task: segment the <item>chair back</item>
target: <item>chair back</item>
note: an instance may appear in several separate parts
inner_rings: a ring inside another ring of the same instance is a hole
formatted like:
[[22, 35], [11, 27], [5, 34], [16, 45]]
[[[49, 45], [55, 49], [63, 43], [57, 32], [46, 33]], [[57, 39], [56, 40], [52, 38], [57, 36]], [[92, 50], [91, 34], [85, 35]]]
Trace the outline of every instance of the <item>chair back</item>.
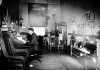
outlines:
[[8, 32], [4, 32], [3, 34], [4, 38], [3, 36], [4, 42], [8, 51], [10, 51], [9, 54], [10, 55], [15, 56], [16, 54], [16, 50], [19, 50], [17, 49], [16, 49], [14, 44], [13, 40]]
[[[13, 52], [11, 50], [10, 45], [7, 38], [9, 36], [5, 35], [4, 36], [5, 32], [1, 33], [0, 37], [1, 36], [0, 38], [1, 42], [0, 40], [2, 50], [5, 57], [13, 56]], [[5, 36], [6, 36], [6, 37], [5, 38]]]

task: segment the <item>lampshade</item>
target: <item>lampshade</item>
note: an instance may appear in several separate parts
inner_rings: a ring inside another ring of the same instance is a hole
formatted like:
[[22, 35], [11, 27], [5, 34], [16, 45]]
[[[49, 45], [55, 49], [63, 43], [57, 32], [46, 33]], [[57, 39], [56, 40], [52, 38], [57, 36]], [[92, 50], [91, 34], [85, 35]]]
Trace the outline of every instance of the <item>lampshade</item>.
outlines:
[[2, 0], [0, 0], [0, 6], [2, 4]]
[[2, 24], [1, 31], [8, 31], [8, 27], [5, 23], [3, 26]]

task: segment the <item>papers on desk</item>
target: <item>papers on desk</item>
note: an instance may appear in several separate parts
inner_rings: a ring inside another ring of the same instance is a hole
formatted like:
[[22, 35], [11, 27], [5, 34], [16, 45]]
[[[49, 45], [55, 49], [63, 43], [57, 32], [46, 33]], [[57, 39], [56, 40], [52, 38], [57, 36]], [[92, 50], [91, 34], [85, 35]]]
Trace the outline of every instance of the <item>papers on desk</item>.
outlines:
[[84, 53], [89, 54], [90, 54], [90, 51], [89, 51], [85, 48], [84, 47], [82, 48], [72, 47]]
[[19, 36], [16, 38], [24, 43], [26, 43], [26, 41], [21, 38], [23, 37]]
[[79, 48], [79, 50], [87, 54], [91, 54], [90, 53], [86, 48]]

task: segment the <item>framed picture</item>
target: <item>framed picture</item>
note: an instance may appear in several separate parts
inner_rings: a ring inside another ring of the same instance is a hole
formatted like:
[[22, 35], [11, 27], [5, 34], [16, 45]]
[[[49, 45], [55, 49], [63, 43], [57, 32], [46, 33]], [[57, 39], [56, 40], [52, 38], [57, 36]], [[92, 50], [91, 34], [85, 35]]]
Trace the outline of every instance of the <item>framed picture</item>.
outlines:
[[86, 19], [89, 21], [95, 21], [95, 14], [94, 10], [89, 10], [86, 14], [85, 12]]
[[46, 20], [47, 16], [46, 18], [47, 12], [47, 4], [35, 3], [29, 3], [28, 6], [28, 12], [29, 18], [29, 22], [31, 26], [46, 26]]

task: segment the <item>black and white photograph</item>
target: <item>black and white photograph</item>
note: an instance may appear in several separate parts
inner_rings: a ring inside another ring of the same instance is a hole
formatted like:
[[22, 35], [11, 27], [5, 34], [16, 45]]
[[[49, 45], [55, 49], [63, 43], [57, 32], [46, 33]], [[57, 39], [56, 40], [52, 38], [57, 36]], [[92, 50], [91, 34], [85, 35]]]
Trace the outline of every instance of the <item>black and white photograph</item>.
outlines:
[[0, 0], [0, 70], [100, 70], [100, 4], [99, 0]]

